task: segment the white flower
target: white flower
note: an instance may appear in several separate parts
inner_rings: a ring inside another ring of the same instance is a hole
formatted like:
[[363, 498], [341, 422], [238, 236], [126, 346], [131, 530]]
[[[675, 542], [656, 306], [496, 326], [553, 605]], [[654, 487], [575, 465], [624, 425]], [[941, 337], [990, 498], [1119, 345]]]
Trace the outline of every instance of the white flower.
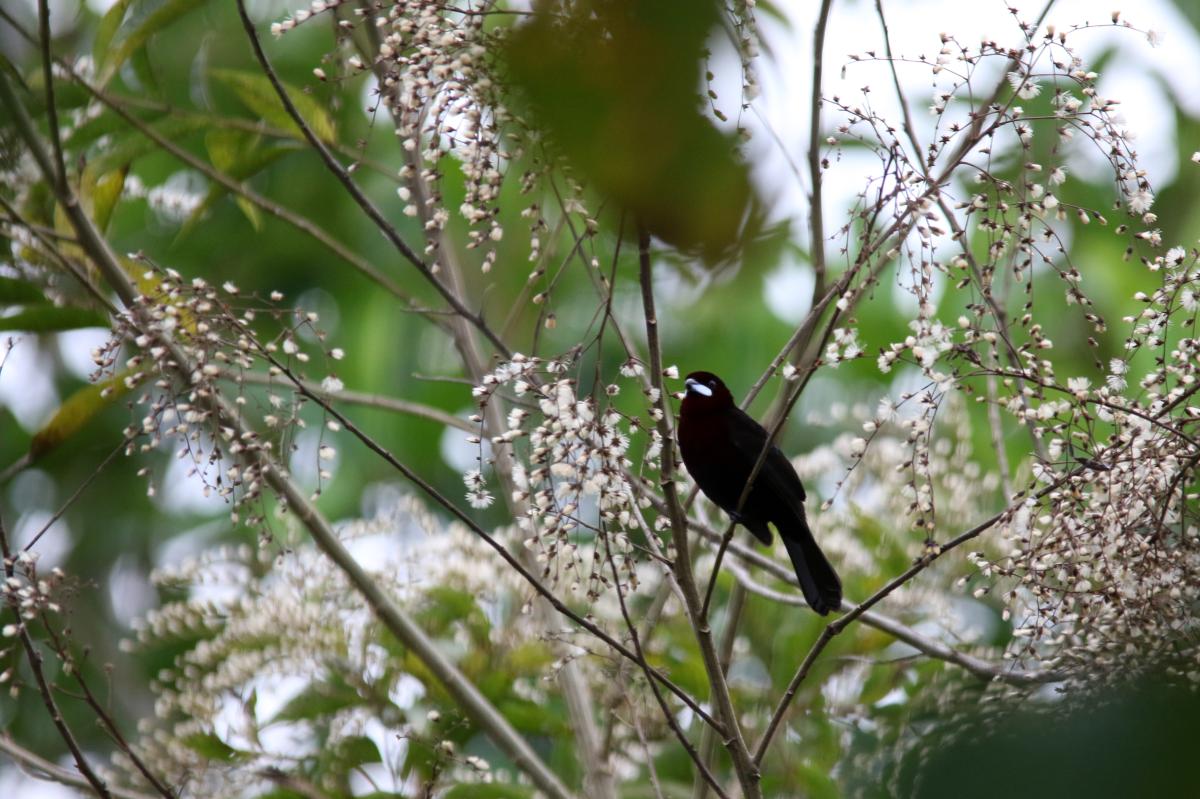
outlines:
[[1008, 73], [1008, 79], [1013, 88], [1021, 99], [1031, 99], [1038, 96], [1041, 90], [1039, 85], [1017, 71]]
[[321, 385], [323, 390], [330, 393], [341, 392], [344, 388], [344, 382], [334, 376], [327, 376], [322, 381]]
[[620, 368], [620, 374], [625, 377], [630, 378], [643, 374], [644, 369], [641, 363], [633, 360], [629, 360], [622, 364]]
[[1143, 188], [1127, 194], [1127, 199], [1131, 211], [1135, 213], [1142, 214], [1148, 212], [1152, 206], [1155, 198], [1153, 194], [1147, 189]]
[[489, 507], [494, 500], [493, 494], [483, 489], [479, 489], [475, 491], [468, 492], [466, 496], [471, 507], [478, 509], [483, 509]]

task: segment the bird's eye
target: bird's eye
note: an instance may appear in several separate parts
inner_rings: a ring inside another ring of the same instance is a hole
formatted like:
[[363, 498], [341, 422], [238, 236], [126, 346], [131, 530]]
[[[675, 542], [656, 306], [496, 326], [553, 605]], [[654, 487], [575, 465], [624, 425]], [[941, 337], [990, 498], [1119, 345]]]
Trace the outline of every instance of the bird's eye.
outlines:
[[716, 383], [715, 379], [711, 379], [707, 381], [707, 385], [711, 388], [715, 388]]

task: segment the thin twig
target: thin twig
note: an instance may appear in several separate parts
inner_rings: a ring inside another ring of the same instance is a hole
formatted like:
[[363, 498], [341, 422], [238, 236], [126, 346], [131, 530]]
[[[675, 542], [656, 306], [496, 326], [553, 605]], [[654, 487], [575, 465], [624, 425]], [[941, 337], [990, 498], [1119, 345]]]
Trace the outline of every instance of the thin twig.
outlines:
[[[725, 619], [718, 645], [718, 654], [723, 674], [728, 678], [737, 627], [745, 602], [747, 591], [738, 581], [735, 585], [725, 606]], [[700, 744], [701, 756], [705, 764], [711, 764], [715, 756], [717, 743], [715, 731], [711, 728], [705, 727], [701, 735]], [[697, 782], [693, 789], [693, 799], [705, 799], [708, 793], [708, 784]]]
[[457, 294], [435, 275], [433, 271], [402, 238], [397, 230], [363, 192], [344, 167], [339, 163], [320, 138], [316, 135], [295, 106], [266, 55], [245, 7], [245, 0], [237, 0], [239, 16], [256, 58], [275, 91], [282, 105], [326, 166], [360, 208], [401, 255], [412, 264], [439, 293], [461, 318], [468, 321], [487, 338], [497, 351], [506, 357], [511, 357], [511, 351], [480, 315], [468, 308]]
[[724, 727], [725, 745], [731, 756], [742, 792], [751, 799], [762, 797], [758, 769], [749, 757], [749, 753], [713, 641], [708, 621], [701, 615], [700, 599], [692, 570], [685, 516], [677, 495], [674, 479], [674, 436], [662, 373], [663, 367], [652, 281], [649, 233], [639, 225], [639, 271], [650, 364], [650, 378], [658, 392], [655, 404], [658, 431], [662, 441], [660, 476], [669, 516], [676, 553], [675, 562], [675, 575], [683, 593], [710, 686], [711, 697], [717, 709], [717, 716]]
[[71, 656], [65, 643], [55, 631], [44, 611], [41, 619], [55, 654], [64, 665], [64, 670], [72, 675], [76, 684], [83, 693], [83, 700], [92, 710], [101, 725], [110, 735], [120, 750], [163, 799], [176, 799], [176, 793], [160, 778], [151, 769], [130, 745], [111, 715], [95, 695], [84, 678], [81, 669]]
[[[417, 656], [463, 709], [541, 790], [558, 799], [572, 796], [570, 791], [496, 708], [396, 602], [371, 577], [346, 548], [326, 518], [280, 466], [262, 449], [246, 448], [243, 455], [308, 531], [319, 549], [339, 567], [387, 629]], [[58, 197], [85, 251], [130, 312], [130, 321], [136, 326], [144, 326], [139, 311], [138, 293], [114, 252], [68, 191], [66, 196]], [[53, 169], [24, 107], [11, 88], [7, 76], [0, 72], [0, 99], [16, 123], [16, 129], [48, 181]], [[247, 441], [254, 436], [235, 407], [216, 392], [202, 397], [201, 404], [221, 422]], [[161, 330], [155, 334], [167, 350], [176, 378], [187, 382], [196, 367], [186, 350]]]
[[72, 494], [30, 540], [22, 549], [28, 552], [40, 539], [64, 514], [79, 498], [88, 487], [118, 454], [122, 452], [128, 443], [128, 439], [123, 439], [101, 462], [76, 489]]
[[[314, 381], [296, 379], [311, 393], [331, 402], [345, 403], [395, 412], [429, 420], [447, 427], [452, 427], [470, 433], [478, 433], [478, 426], [436, 407], [384, 395], [348, 390], [329, 391]], [[278, 388], [282, 383], [278, 378], [258, 372], [247, 371], [245, 372], [226, 372], [222, 375], [231, 381]], [[290, 380], [287, 389], [292, 390], [293, 384]]]
[[813, 265], [815, 277], [813, 292], [814, 297], [822, 293], [826, 279], [826, 268], [822, 194], [822, 169], [820, 153], [821, 139], [821, 120], [823, 80], [824, 48], [827, 24], [833, 0], [822, 0], [814, 33], [812, 79], [810, 110], [809, 146], [807, 156], [810, 180], [809, 212], [810, 232], [810, 259]]
[[[978, 536], [1011, 514], [1014, 506], [1010, 506], [943, 545], [928, 548], [909, 568], [891, 580], [865, 600], [825, 627], [790, 682], [774, 713], [755, 751], [754, 762], [760, 765], [770, 742], [799, 686], [807, 676], [817, 657], [836, 636], [875, 605], [926, 569], [937, 559]], [[1061, 477], [1032, 495], [1035, 501], [1057, 489], [1089, 467], [1081, 467]]]
[[[43, 758], [22, 746], [6, 734], [0, 734], [0, 751], [12, 758], [15, 763], [33, 777], [54, 782], [80, 790], [95, 793], [95, 789], [86, 779]], [[155, 799], [154, 795], [148, 794], [113, 785], [109, 790], [114, 799]]]
[[46, 108], [55, 170], [53, 180], [61, 189], [67, 186], [67, 177], [58, 119], [58, 115], [54, 89], [55, 83], [52, 71], [52, 63], [49, 16], [50, 14], [48, 0], [38, 0], [39, 36], [39, 47], [42, 61]]
[[[955, 665], [981, 679], [1021, 685], [1038, 684], [1057, 681], [1064, 677], [1061, 673], [1051, 670], [1022, 671], [1009, 664], [993, 663], [984, 659], [956, 650], [940, 641], [921, 635], [903, 623], [874, 611], [866, 611], [859, 616], [861, 623], [886, 633], [929, 657]], [[730, 563], [728, 567], [740, 585], [750, 592], [779, 603], [800, 606], [805, 604], [803, 597], [797, 594], [777, 591], [754, 580], [747, 569], [737, 563]], [[848, 600], [843, 602], [843, 610], [849, 612], [856, 606]]]
[[[666, 702], [657, 683], [649, 672], [649, 668], [645, 663], [645, 659], [636, 625], [630, 616], [621, 585], [621, 580], [607, 535], [603, 535], [603, 544], [612, 575], [621, 613], [627, 627], [634, 650], [637, 655], [654, 697], [660, 708], [666, 722], [700, 772], [703, 780], [697, 783], [712, 787], [723, 799], [729, 798], [707, 765], [707, 760], [702, 758], [677, 722], [675, 714]], [[712, 727], [705, 727], [705, 735], [716, 735]]]
[[[110, 799], [112, 795], [105, 782], [92, 768], [64, 718], [46, 679], [43, 667], [43, 657], [32, 638], [10, 587], [16, 581], [14, 565], [15, 561], [4, 524], [0, 518], [0, 552], [3, 556], [3, 569], [10, 586], [5, 590], [9, 605], [14, 612], [18, 634], [43, 703], [59, 735], [67, 747], [81, 775], [95, 793], [103, 799]], [[0, 75], [0, 94], [8, 95], [11, 91], [6, 77]]]

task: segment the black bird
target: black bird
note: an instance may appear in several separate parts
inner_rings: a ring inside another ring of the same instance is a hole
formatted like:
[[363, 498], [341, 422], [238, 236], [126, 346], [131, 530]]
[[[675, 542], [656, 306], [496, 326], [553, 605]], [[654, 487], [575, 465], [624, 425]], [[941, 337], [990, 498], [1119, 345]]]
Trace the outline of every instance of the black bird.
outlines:
[[740, 512], [736, 508], [752, 471], [768, 438], [767, 431], [734, 403], [733, 397], [720, 378], [710, 372], [693, 372], [687, 376], [678, 427], [678, 439], [683, 461], [698, 486], [708, 498], [767, 545], [773, 540], [767, 523], [774, 524], [788, 552], [806, 601], [820, 616], [841, 607], [842, 591], [840, 579], [816, 542], [808, 526], [804, 509], [805, 491], [793, 467], [778, 447], [772, 445]]

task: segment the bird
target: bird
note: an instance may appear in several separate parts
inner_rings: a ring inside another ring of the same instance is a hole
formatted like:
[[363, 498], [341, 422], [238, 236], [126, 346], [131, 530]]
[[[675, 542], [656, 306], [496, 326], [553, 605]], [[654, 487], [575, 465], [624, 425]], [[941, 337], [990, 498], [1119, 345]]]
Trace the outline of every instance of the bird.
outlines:
[[804, 507], [805, 489], [789, 460], [773, 443], [741, 509], [737, 506], [752, 471], [768, 439], [768, 431], [736, 405], [727, 386], [713, 373], [698, 370], [687, 375], [677, 430], [679, 449], [685, 467], [704, 495], [767, 546], [773, 538], [768, 524], [773, 524], [785, 545], [807, 604], [821, 617], [842, 606], [842, 586], [838, 575], [818, 545], [808, 525]]

